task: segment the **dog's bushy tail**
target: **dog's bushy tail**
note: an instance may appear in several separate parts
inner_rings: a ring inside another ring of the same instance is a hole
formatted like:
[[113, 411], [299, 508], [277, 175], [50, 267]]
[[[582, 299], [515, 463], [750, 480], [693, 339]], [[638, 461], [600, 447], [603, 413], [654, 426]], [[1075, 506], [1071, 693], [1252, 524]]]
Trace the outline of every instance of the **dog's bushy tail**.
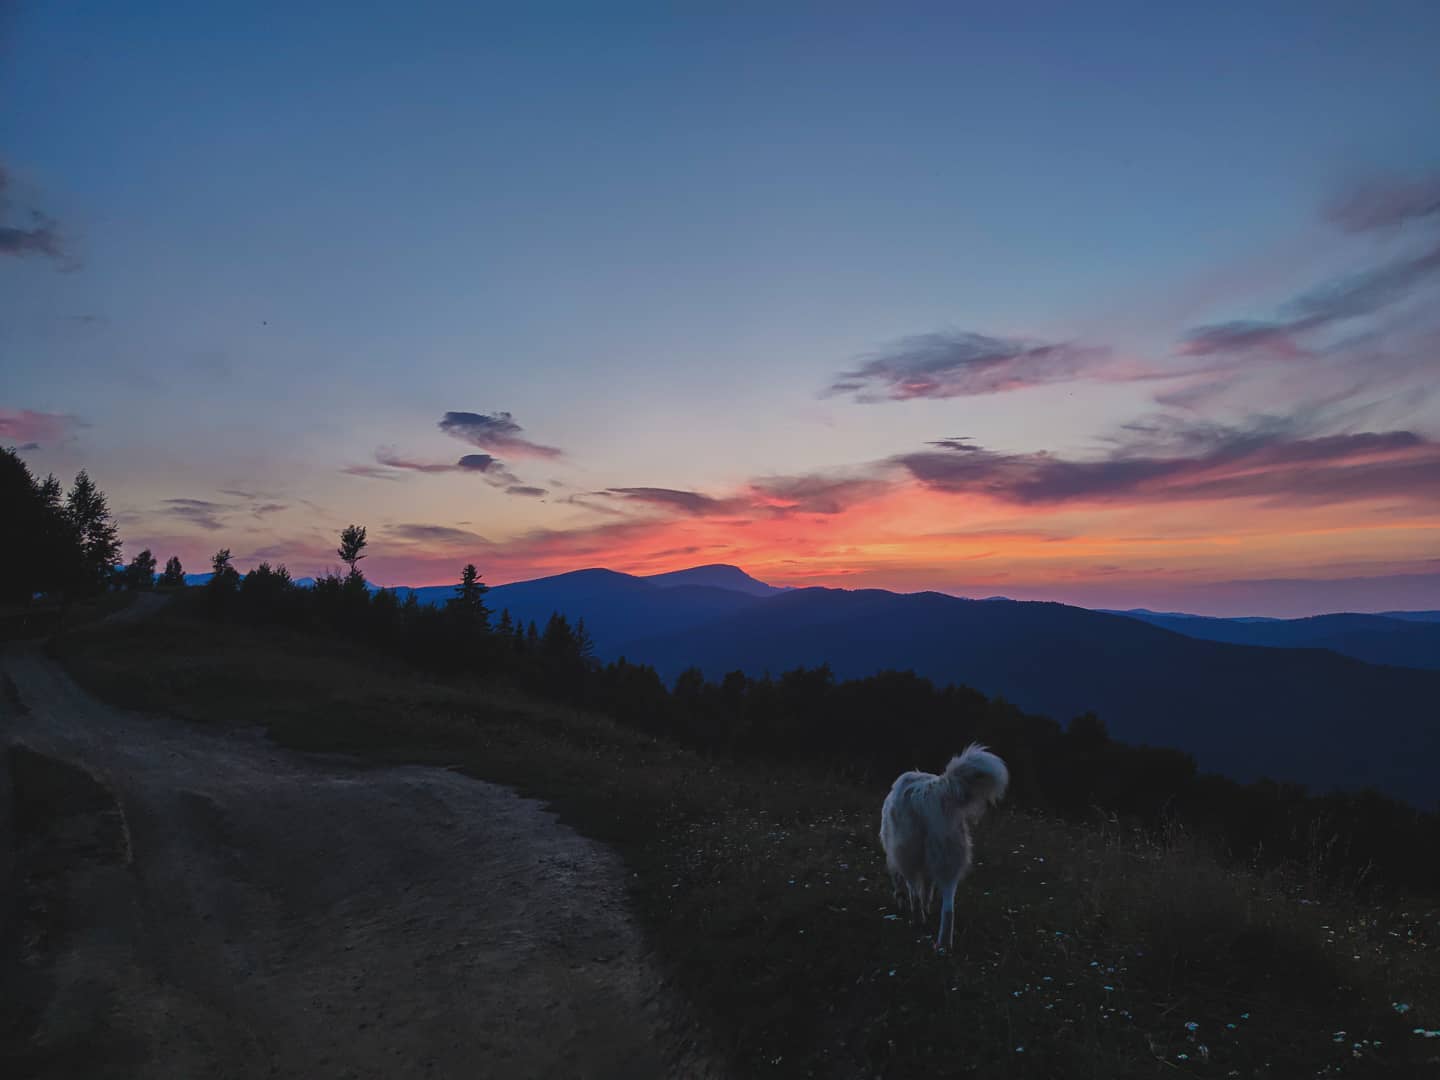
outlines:
[[998, 801], [1005, 794], [1009, 780], [1008, 770], [1003, 760], [978, 743], [972, 743], [959, 755], [952, 758], [945, 770], [945, 775], [955, 789], [967, 814], [972, 817], [978, 817], [988, 805]]

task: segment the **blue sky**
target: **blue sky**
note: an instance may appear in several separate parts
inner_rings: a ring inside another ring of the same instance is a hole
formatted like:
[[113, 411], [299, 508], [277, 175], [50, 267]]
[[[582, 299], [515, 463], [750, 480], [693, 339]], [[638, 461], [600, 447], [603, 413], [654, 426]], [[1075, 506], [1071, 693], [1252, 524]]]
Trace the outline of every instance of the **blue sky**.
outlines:
[[[526, 537], [589, 536], [616, 508], [577, 496], [624, 486], [718, 493], [752, 488], [757, 478], [852, 471], [958, 434], [1000, 454], [1103, 455], [1116, 432], [1157, 411], [1151, 383], [1119, 378], [1027, 381], [1019, 389], [862, 404], [824, 390], [907, 337], [939, 333], [1095, 345], [1133, 364], [1166, 363], [1194, 327], [1270, 317], [1291, 298], [1395, 257], [1426, 222], [1354, 236], [1327, 223], [1322, 209], [1357, 185], [1427, 183], [1439, 166], [1436, 5], [1038, 5], [1010, 11], [949, 6], [736, 5], [694, 14], [666, 6], [551, 6], [529, 14], [464, 4], [110, 6], [21, 4], [4, 28], [0, 154], [13, 218], [37, 209], [59, 223], [64, 255], [0, 258], [1, 407], [74, 419], [66, 434], [36, 448], [32, 465], [64, 474], [88, 464], [126, 516], [127, 534], [197, 556], [234, 534], [236, 550], [319, 560], [327, 534], [351, 519], [474, 530], [486, 540], [496, 579], [555, 567], [519, 556]], [[441, 472], [365, 477], [342, 471], [391, 453], [442, 463], [457, 447], [435, 424], [453, 410], [511, 414], [537, 442], [565, 448], [564, 460], [506, 464], [540, 499]], [[1256, 574], [1304, 578], [1423, 572], [1428, 524], [1398, 548], [1365, 536], [1341, 552], [1257, 555]], [[1440, 437], [1434, 402], [1397, 400], [1361, 420], [1327, 417], [1297, 438], [1398, 430]], [[968, 567], [875, 562], [858, 527], [845, 538], [865, 583], [962, 588]], [[1192, 423], [1239, 425], [1311, 404], [1275, 387], [1185, 413]], [[223, 502], [221, 489], [256, 490], [285, 511], [235, 510], [228, 532], [170, 514], [168, 499]], [[791, 579], [844, 574], [844, 555], [798, 555]], [[1059, 570], [1004, 567], [1012, 585], [1064, 591]], [[415, 550], [392, 573], [440, 575], [450, 553]], [[637, 561], [666, 534], [664, 523], [609, 554]], [[976, 518], [977, 507], [934, 501], [935, 522]], [[1397, 509], [1398, 521], [1433, 521], [1434, 503]], [[731, 552], [779, 568], [774, 544]], [[579, 542], [564, 557], [608, 554]], [[1217, 573], [1196, 564], [1187, 589]], [[1232, 532], [1246, 506], [1222, 514]]]

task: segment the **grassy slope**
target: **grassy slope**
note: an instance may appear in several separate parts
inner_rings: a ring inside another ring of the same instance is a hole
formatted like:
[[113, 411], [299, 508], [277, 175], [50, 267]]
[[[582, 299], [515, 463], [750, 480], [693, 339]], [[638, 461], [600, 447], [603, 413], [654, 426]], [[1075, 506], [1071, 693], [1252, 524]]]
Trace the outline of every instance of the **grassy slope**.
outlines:
[[632, 872], [633, 905], [672, 976], [691, 998], [741, 1075], [1054, 1077], [1428, 1075], [1440, 1042], [1411, 1035], [1414, 1026], [1440, 1024], [1440, 968], [1436, 956], [1437, 910], [1298, 900], [1295, 882], [1227, 870], [1182, 839], [1157, 847], [1104, 823], [1082, 829], [1003, 809], [980, 825], [978, 868], [961, 890], [955, 956], [935, 956], [924, 934], [894, 917], [875, 832], [881, 795], [795, 771], [702, 758], [596, 717], [528, 700], [496, 686], [440, 682], [348, 644], [161, 617], [134, 625], [77, 632], [59, 650], [69, 667], [91, 690], [127, 706], [164, 710], [203, 723], [261, 722], [288, 745], [449, 764], [547, 800], [578, 830], [618, 848]]

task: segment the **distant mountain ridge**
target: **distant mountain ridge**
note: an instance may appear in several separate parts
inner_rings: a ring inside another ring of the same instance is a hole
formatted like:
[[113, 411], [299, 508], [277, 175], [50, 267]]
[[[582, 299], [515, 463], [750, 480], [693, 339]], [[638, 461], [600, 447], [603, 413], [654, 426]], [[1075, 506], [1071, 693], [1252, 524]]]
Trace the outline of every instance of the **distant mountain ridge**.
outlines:
[[[786, 592], [756, 580], [735, 566], [711, 565], [646, 578], [597, 567], [492, 587], [484, 599], [495, 617], [505, 610], [521, 625], [534, 621], [541, 630], [553, 612], [563, 614], [573, 623], [583, 617], [599, 658], [614, 659], [623, 643], [641, 636], [672, 634], [765, 601], [768, 597]], [[442, 603], [455, 594], [452, 586], [438, 586], [413, 590], [422, 604]]]
[[767, 597], [790, 591], [788, 588], [773, 586], [758, 580], [736, 566], [725, 564], [710, 564], [672, 572], [643, 576], [644, 580], [661, 587], [700, 586], [726, 589], [761, 597]]
[[1276, 619], [1260, 617], [1222, 618], [1132, 609], [1107, 613], [1126, 616], [1200, 639], [1269, 647], [1322, 648], [1371, 663], [1440, 670], [1440, 613], [1419, 611], [1378, 614], [1336, 613], [1296, 619]]
[[1193, 753], [1202, 767], [1246, 781], [1264, 776], [1327, 788], [1370, 786], [1418, 805], [1433, 806], [1440, 787], [1436, 753], [1440, 751], [1440, 672], [1372, 665], [1327, 651], [1232, 644], [1193, 638], [1136, 618], [1051, 603], [961, 599], [936, 593], [899, 594], [878, 590], [801, 589], [683, 631], [629, 642], [621, 649], [633, 659], [653, 664], [668, 678], [693, 665], [713, 679], [737, 668], [755, 676], [827, 663], [839, 678], [861, 677], [886, 669], [913, 670], [940, 683], [962, 683], [1063, 722], [1085, 711], [1096, 711], [1116, 737], [1129, 742], [1176, 747]]

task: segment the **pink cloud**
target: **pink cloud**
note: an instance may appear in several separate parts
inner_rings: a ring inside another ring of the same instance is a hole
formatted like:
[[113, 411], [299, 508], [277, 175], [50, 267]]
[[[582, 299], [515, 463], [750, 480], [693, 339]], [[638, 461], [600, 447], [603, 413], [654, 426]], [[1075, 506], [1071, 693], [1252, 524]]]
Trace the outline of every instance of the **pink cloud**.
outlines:
[[37, 448], [41, 445], [61, 441], [74, 429], [84, 425], [76, 418], [70, 415], [46, 413], [25, 409], [17, 410], [0, 408], [0, 441], [19, 443], [25, 449]]

